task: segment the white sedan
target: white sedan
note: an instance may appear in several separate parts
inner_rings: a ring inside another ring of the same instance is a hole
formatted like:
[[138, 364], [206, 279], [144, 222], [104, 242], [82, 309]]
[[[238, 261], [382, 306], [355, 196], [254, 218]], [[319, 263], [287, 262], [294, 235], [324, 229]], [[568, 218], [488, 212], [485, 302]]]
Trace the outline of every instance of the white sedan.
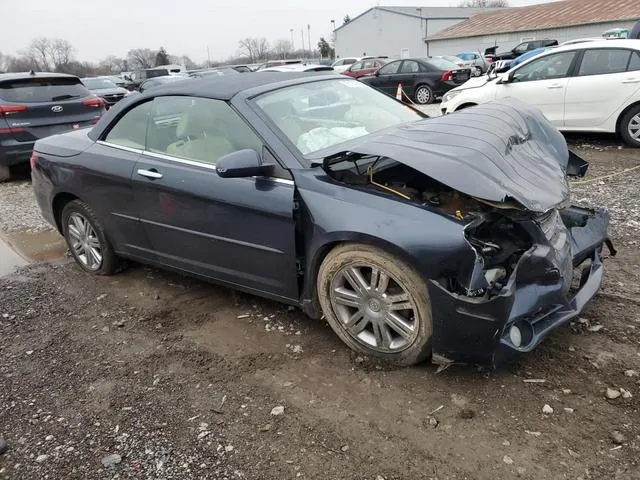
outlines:
[[553, 125], [563, 131], [617, 132], [631, 146], [640, 147], [640, 40], [604, 40], [563, 46], [545, 52], [523, 63], [503, 74], [474, 78], [444, 95], [441, 107], [442, 113], [446, 114], [504, 97], [515, 97], [538, 107]]

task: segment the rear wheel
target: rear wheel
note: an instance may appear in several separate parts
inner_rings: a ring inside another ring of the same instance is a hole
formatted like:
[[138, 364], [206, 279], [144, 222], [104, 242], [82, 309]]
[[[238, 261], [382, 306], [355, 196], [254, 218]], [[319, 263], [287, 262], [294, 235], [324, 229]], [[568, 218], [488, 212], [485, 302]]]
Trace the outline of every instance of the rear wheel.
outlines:
[[636, 106], [629, 110], [622, 119], [620, 126], [620, 133], [624, 141], [629, 145], [636, 148], [640, 148], [640, 106]]
[[317, 281], [320, 304], [328, 322], [336, 334], [353, 350], [400, 365], [414, 365], [429, 356], [432, 329], [431, 308], [426, 286], [420, 275], [408, 264], [396, 257], [380, 249], [371, 246], [358, 244], [348, 244], [336, 248], [328, 254], [321, 266]]
[[62, 212], [62, 223], [63, 233], [68, 246], [75, 260], [86, 272], [98, 275], [108, 275], [117, 271], [121, 265], [120, 259], [116, 256], [103, 228], [92, 209], [87, 205], [79, 200], [74, 200], [66, 204]]
[[434, 96], [433, 92], [429, 86], [425, 85], [421, 85], [417, 87], [414, 95], [416, 103], [424, 105], [425, 104], [431, 104], [434, 100]]

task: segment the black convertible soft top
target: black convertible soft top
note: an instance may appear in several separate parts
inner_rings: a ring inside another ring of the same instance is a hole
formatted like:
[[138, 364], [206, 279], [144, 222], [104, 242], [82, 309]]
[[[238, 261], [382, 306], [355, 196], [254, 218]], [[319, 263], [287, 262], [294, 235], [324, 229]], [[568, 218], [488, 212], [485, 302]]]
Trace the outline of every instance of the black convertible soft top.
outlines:
[[334, 152], [322, 151], [322, 155], [329, 163], [340, 152], [386, 157], [407, 165], [454, 189], [474, 197], [495, 202], [515, 200], [527, 209], [537, 212], [544, 212], [565, 202], [570, 194], [566, 175], [570, 154], [565, 140], [561, 133], [549, 123], [539, 110], [515, 99], [508, 98], [499, 101], [463, 110], [453, 114], [402, 125], [371, 134], [336, 146]]

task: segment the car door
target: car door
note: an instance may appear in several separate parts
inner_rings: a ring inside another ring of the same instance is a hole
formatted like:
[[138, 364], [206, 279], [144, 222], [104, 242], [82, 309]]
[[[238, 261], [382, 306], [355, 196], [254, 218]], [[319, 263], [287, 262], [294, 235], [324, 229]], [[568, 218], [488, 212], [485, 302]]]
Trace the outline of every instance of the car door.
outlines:
[[357, 78], [360, 74], [361, 69], [362, 71], [363, 66], [363, 62], [357, 62], [353, 64], [343, 73], [354, 78]]
[[151, 107], [150, 101], [135, 105], [113, 122], [101, 136], [99, 140], [83, 153], [83, 169], [79, 170], [75, 181], [84, 201], [90, 205], [102, 222], [110, 240], [117, 252], [153, 260], [155, 258], [149, 251], [149, 242], [139, 221], [134, 196], [131, 178], [136, 164], [144, 148], [148, 115]]
[[564, 123], [564, 106], [566, 90], [570, 75], [574, 67], [576, 56], [576, 51], [566, 51], [548, 55], [535, 59], [516, 68], [510, 75], [510, 81], [496, 85], [496, 98], [514, 97], [538, 107], [550, 122], [557, 127], [562, 127]]
[[636, 51], [618, 48], [585, 49], [575, 76], [569, 79], [565, 103], [565, 128], [597, 128], [604, 125], [608, 120], [637, 98], [640, 87], [640, 54]]
[[[410, 97], [413, 98], [415, 92], [415, 88], [418, 82], [417, 83], [418, 76], [421, 71], [420, 64], [414, 60], [404, 60], [402, 63], [396, 76], [397, 82], [402, 84], [404, 92]], [[395, 91], [391, 92], [395, 94]]]
[[385, 64], [381, 63], [383, 62], [378, 62], [374, 59], [368, 59], [362, 62], [362, 66], [358, 73], [358, 77], [369, 75], [376, 71], [380, 67]]
[[228, 103], [219, 100], [181, 96], [164, 96], [153, 99], [145, 150], [137, 163], [134, 175], [134, 195], [140, 218], [154, 253], [162, 263], [189, 272], [277, 297], [293, 299], [298, 298], [293, 213], [294, 184], [291, 180], [280, 178], [220, 178], [214, 167], [219, 158], [232, 152], [249, 148], [260, 152], [267, 151], [259, 137]]
[[389, 63], [379, 69], [375, 75], [371, 77], [366, 77], [368, 84], [390, 95], [395, 95], [398, 84], [398, 80], [399, 70], [403, 60], [398, 60]]

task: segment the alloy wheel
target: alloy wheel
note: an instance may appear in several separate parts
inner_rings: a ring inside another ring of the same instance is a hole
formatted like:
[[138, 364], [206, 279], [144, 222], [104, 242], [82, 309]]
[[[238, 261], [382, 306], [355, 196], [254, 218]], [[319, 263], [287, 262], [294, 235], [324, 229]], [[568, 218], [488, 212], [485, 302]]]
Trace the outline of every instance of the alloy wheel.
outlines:
[[628, 131], [631, 138], [637, 141], [640, 141], [640, 113], [636, 115], [630, 120], [630, 121], [628, 125]]
[[424, 87], [420, 87], [416, 92], [416, 98], [417, 102], [421, 104], [428, 104], [431, 98], [431, 94], [428, 88]]
[[330, 297], [332, 308], [345, 331], [358, 342], [368, 348], [385, 353], [393, 353], [401, 351], [411, 346], [417, 338], [419, 330], [419, 321], [416, 315], [417, 310], [413, 300], [404, 286], [382, 269], [374, 266], [364, 265], [350, 265], [344, 267], [335, 274], [331, 282]]
[[79, 262], [89, 270], [94, 271], [100, 269], [103, 260], [102, 253], [102, 247], [99, 239], [94, 229], [88, 220], [81, 214], [74, 212], [68, 218], [67, 228], [70, 246]]

